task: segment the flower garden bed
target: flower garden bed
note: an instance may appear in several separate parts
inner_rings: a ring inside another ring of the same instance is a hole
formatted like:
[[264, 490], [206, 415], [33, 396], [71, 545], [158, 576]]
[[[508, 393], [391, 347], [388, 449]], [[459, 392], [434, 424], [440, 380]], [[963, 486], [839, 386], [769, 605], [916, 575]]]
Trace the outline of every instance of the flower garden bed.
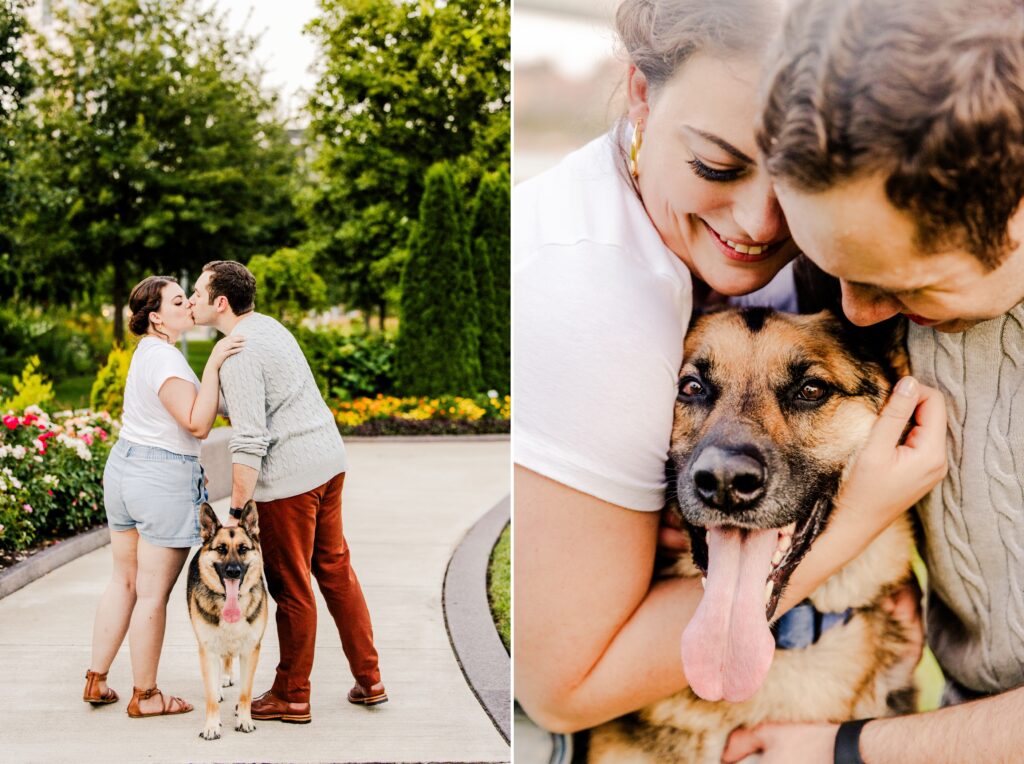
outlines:
[[444, 396], [436, 397], [410, 397], [402, 398], [381, 395], [371, 398], [361, 398], [351, 401], [336, 401], [330, 406], [342, 436], [435, 435], [458, 435], [510, 433], [510, 396], [501, 397], [493, 393], [471, 397]]
[[21, 415], [10, 412], [2, 416], [0, 430], [0, 568], [12, 565], [59, 540], [103, 524], [105, 517], [102, 498], [102, 472], [109, 449], [115, 440], [119, 425], [106, 414], [87, 411], [63, 412], [50, 416], [36, 406], [28, 406]]

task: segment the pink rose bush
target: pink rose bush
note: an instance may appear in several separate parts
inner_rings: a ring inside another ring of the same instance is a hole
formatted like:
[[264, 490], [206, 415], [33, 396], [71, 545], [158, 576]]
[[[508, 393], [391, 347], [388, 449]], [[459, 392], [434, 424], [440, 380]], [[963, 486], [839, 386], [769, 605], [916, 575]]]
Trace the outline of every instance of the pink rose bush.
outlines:
[[2, 414], [0, 432], [0, 552], [11, 553], [53, 537], [65, 536], [103, 522], [102, 473], [109, 450], [116, 439], [120, 424], [105, 413], [86, 410], [49, 415], [37, 406], [30, 406], [20, 413], [9, 411]]

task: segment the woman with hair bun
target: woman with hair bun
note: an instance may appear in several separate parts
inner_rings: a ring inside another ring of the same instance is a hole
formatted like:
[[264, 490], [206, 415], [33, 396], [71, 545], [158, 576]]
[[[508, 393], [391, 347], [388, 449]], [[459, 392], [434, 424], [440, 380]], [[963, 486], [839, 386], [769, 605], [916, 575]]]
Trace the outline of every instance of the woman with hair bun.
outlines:
[[219, 369], [226, 358], [242, 350], [243, 337], [225, 337], [214, 346], [200, 382], [175, 344], [195, 324], [189, 302], [180, 285], [168, 276], [150, 276], [133, 288], [129, 300], [131, 331], [142, 338], [133, 354], [125, 389], [123, 428], [104, 469], [104, 496], [114, 565], [111, 581], [101, 598], [94, 623], [91, 665], [82, 699], [96, 706], [115, 702], [120, 698], [106, 683], [107, 671], [128, 633], [135, 690], [126, 710], [131, 718], [186, 713], [194, 708], [180, 697], [164, 696], [155, 683], [164, 634], [167, 600], [191, 547], [200, 544], [199, 508], [206, 499], [205, 476], [199, 463], [200, 441], [209, 434], [217, 413], [219, 397]]

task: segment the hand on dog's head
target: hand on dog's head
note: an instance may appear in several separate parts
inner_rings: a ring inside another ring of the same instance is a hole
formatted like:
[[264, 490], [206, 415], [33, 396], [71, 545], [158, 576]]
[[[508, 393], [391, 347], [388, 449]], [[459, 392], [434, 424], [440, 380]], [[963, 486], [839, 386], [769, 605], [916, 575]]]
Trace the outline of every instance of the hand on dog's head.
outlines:
[[[213, 509], [209, 503], [204, 502], [201, 507], [200, 514], [200, 532], [203, 543], [208, 543], [222, 526]], [[251, 499], [244, 506], [238, 523], [253, 539], [258, 541], [259, 532], [257, 507], [255, 501]]]

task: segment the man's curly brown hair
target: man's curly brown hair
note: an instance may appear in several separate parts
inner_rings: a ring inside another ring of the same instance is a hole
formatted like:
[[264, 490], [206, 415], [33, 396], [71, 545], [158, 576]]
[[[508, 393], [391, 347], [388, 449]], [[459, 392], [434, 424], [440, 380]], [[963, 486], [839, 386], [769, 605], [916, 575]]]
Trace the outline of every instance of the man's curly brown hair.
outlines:
[[909, 213], [916, 225], [916, 246], [927, 252], [961, 246], [991, 270], [1018, 244], [1011, 240], [1007, 226], [1024, 197], [1024, 3], [1012, 0], [802, 0], [790, 8], [775, 67], [768, 78], [758, 140], [771, 176], [791, 187], [813, 193], [829, 189], [849, 180], [877, 174], [885, 178], [885, 193], [896, 208]]
[[204, 265], [202, 271], [211, 273], [207, 288], [210, 305], [217, 297], [222, 295], [226, 297], [231, 308], [235, 315], [242, 315], [254, 310], [256, 287], [256, 282], [252, 273], [243, 264], [233, 261], [213, 261]]

